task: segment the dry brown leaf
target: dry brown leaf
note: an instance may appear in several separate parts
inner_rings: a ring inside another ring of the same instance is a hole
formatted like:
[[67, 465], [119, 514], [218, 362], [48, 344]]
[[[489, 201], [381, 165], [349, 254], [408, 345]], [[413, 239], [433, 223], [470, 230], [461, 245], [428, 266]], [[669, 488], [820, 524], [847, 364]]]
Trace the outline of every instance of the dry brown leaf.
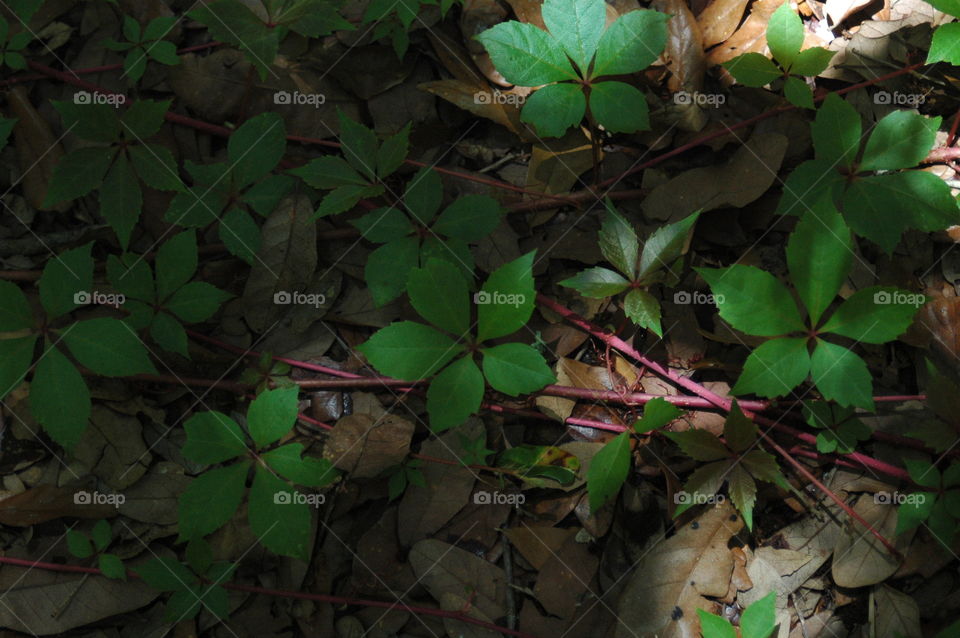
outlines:
[[782, 0], [757, 0], [751, 7], [750, 14], [741, 27], [729, 38], [710, 52], [707, 58], [708, 65], [718, 65], [743, 53], [752, 52], [764, 53], [766, 45], [765, 31], [770, 17], [777, 8], [782, 4]]
[[671, 73], [667, 87], [672, 91], [684, 90], [692, 93], [699, 91], [703, 84], [703, 78], [706, 68], [706, 63], [700, 26], [684, 0], [654, 0], [652, 7], [661, 12], [671, 16], [668, 25], [668, 37], [664, 52], [668, 60], [667, 66]]
[[653, 548], [641, 562], [625, 587], [618, 604], [618, 615], [622, 620], [615, 633], [616, 638], [629, 638], [655, 634], [661, 638], [685, 638], [697, 636], [700, 628], [696, 608], [712, 611], [712, 604], [704, 596], [721, 597], [727, 593], [735, 562], [728, 546], [729, 540], [743, 528], [743, 521], [728, 501], [705, 510], [701, 516], [684, 526], [673, 536]]
[[[880, 583], [896, 572], [899, 566], [898, 562], [879, 541], [860, 524], [851, 520], [843, 526], [835, 548], [835, 558], [832, 565], [832, 573], [835, 583], [842, 587], [854, 588]], [[872, 495], [867, 494], [858, 500], [854, 509], [865, 521], [886, 538], [892, 540], [894, 547], [903, 554], [914, 536], [916, 528], [895, 537], [897, 518], [897, 506], [877, 503]]]
[[834, 28], [845, 20], [850, 15], [871, 3], [871, 0], [826, 0], [824, 7], [824, 14], [829, 18], [829, 26]]
[[511, 101], [505, 97], [509, 93], [499, 93], [504, 99], [493, 99], [495, 94], [487, 87], [482, 87], [457, 79], [450, 79], [418, 84], [418, 88], [442, 98], [461, 108], [481, 117], [492, 120], [524, 139], [531, 135], [519, 119], [520, 110], [516, 101]]
[[117, 516], [117, 508], [112, 505], [88, 502], [84, 502], [84, 494], [90, 496], [91, 490], [77, 487], [58, 487], [51, 485], [41, 485], [0, 501], [0, 523], [11, 526], [26, 527], [56, 519], [69, 517], [97, 519]]
[[464, 0], [460, 20], [460, 29], [470, 55], [480, 72], [492, 82], [497, 85], [507, 87], [512, 85], [496, 69], [482, 44], [473, 37], [507, 19], [507, 10], [496, 0]]
[[578, 601], [585, 592], [593, 593], [590, 585], [599, 564], [599, 558], [591, 553], [587, 545], [576, 541], [576, 537], [570, 537], [557, 552], [553, 553], [540, 570], [533, 592], [545, 609], [553, 615], [570, 620], [578, 611]]
[[727, 164], [692, 169], [678, 175], [665, 184], [656, 187], [643, 202], [643, 209], [648, 218], [660, 221], [677, 221], [698, 210], [708, 211], [727, 206], [742, 207], [754, 201], [766, 192], [777, 178], [777, 173], [788, 144], [786, 136], [776, 133], [757, 132], [736, 152]]
[[389, 414], [377, 420], [368, 415], [355, 413], [341, 418], [330, 433], [323, 454], [324, 458], [328, 459], [338, 468], [357, 478], [374, 478], [389, 468], [400, 464], [407, 456], [415, 427], [414, 423], [400, 416]]
[[697, 17], [697, 21], [701, 28], [703, 45], [706, 49], [726, 40], [734, 33], [743, 16], [745, 8], [749, 0], [713, 0]]
[[920, 622], [920, 611], [916, 600], [910, 596], [885, 585], [879, 585], [872, 590], [870, 596], [869, 618], [870, 626], [877, 636], [900, 636], [904, 638], [919, 638], [923, 635]]
[[7, 100], [11, 116], [19, 119], [13, 130], [13, 141], [17, 151], [20, 166], [23, 194], [32, 207], [38, 210], [53, 210], [63, 213], [72, 206], [72, 202], [64, 202], [52, 207], [43, 205], [54, 168], [64, 154], [63, 148], [47, 123], [33, 107], [29, 99], [29, 94], [23, 86], [16, 85], [7, 92]]
[[533, 145], [527, 174], [526, 189], [551, 194], [565, 194], [579, 181], [579, 176], [594, 166], [590, 141], [578, 126], [557, 140], [540, 140]]
[[565, 542], [576, 535], [576, 530], [572, 528], [561, 528], [542, 526], [532, 526], [524, 524], [522, 526], [514, 527], [504, 531], [511, 543], [534, 568], [539, 571], [543, 566], [554, 554], [558, 552]]

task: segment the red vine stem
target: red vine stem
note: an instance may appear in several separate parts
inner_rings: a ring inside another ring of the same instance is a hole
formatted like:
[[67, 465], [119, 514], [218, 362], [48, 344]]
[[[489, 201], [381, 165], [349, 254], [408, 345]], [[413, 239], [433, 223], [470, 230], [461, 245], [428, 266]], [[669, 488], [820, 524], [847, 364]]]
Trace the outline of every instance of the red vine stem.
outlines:
[[[686, 389], [714, 403], [719, 407], [729, 412], [732, 406], [732, 401], [724, 398], [690, 379], [682, 376], [648, 358], [618, 337], [604, 331], [555, 301], [538, 292], [536, 300], [539, 304], [548, 308], [576, 326], [644, 365], [657, 374]], [[902, 561], [902, 556], [892, 543], [849, 506], [836, 494], [824, 485], [806, 468], [761, 430], [761, 437], [803, 476], [829, 497], [851, 517], [862, 525], [887, 548], [890, 553]], [[774, 427], [782, 425], [743, 409], [744, 414], [758, 423]], [[909, 480], [907, 472], [893, 466], [888, 467]], [[879, 461], [873, 460], [876, 465], [888, 465]], [[853, 454], [846, 457], [853, 458]]]
[[[393, 603], [389, 602], [276, 589], [233, 583], [224, 583], [220, 585], [229, 590], [295, 599], [301, 599], [341, 605], [352, 605], [390, 609], [398, 608], [412, 613], [456, 620], [491, 630], [506, 635], [515, 636], [519, 638], [538, 638], [532, 634], [510, 629], [491, 623], [470, 617], [462, 612], [408, 605], [399, 601]], [[0, 556], [0, 564], [7, 564], [20, 567], [58, 572], [80, 573], [102, 575], [99, 568], [67, 565]], [[142, 579], [137, 572], [127, 568], [127, 576]]]

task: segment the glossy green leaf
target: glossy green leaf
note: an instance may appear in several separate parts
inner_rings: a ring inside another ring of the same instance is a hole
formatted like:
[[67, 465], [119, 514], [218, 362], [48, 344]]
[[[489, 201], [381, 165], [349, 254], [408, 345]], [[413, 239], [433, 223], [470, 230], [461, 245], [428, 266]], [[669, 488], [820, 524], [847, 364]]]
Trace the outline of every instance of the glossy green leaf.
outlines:
[[120, 153], [107, 173], [100, 191], [101, 213], [117, 235], [122, 249], [127, 250], [131, 234], [139, 219], [142, 205], [142, 195], [139, 183], [125, 155]]
[[274, 553], [304, 560], [308, 559], [311, 542], [310, 535], [310, 511], [307, 503], [297, 502], [289, 485], [258, 465], [250, 494], [248, 518], [251, 530], [262, 545]]
[[662, 337], [662, 329], [660, 321], [661, 315], [660, 303], [651, 293], [640, 289], [633, 289], [628, 292], [624, 299], [624, 311], [627, 317], [637, 325], [649, 330]]
[[442, 183], [438, 173], [429, 167], [424, 167], [418, 171], [408, 183], [403, 197], [404, 205], [414, 218], [424, 225], [430, 222], [436, 214], [440, 207], [443, 193]]
[[492, 388], [511, 396], [534, 392], [549, 384], [556, 382], [556, 378], [539, 351], [531, 346], [521, 343], [508, 343], [481, 350], [483, 357], [483, 373]]
[[923, 161], [935, 143], [935, 137], [942, 121], [942, 117], [928, 117], [905, 110], [897, 110], [890, 113], [880, 120], [871, 132], [870, 136], [865, 146], [859, 169], [863, 171], [882, 170], [894, 170], [914, 167]]
[[769, 18], [766, 31], [766, 40], [771, 53], [784, 69], [790, 69], [803, 43], [804, 37], [803, 25], [795, 10], [789, 2], [785, 2]]
[[411, 321], [400, 321], [385, 327], [374, 333], [368, 341], [357, 347], [377, 370], [383, 374], [399, 379], [416, 380], [427, 378], [437, 372], [463, 350], [463, 346], [457, 344], [447, 336], [431, 327]]
[[107, 553], [101, 554], [98, 558], [98, 566], [103, 575], [109, 578], [121, 580], [126, 580], [126, 569], [121, 559], [114, 554]]
[[82, 246], [71, 249], [49, 259], [39, 281], [39, 293], [40, 299], [49, 319], [54, 319], [71, 311], [80, 305], [78, 293], [91, 292], [93, 285], [93, 260], [91, 256], [92, 241]]
[[733, 504], [743, 517], [748, 529], [752, 530], [753, 520], [752, 516], [756, 498], [757, 490], [755, 481], [744, 469], [741, 465], [734, 464], [730, 468], [727, 477], [729, 495]]
[[631, 280], [637, 277], [639, 242], [637, 235], [631, 224], [617, 211], [611, 199], [607, 198], [605, 202], [606, 211], [601, 226], [599, 237], [600, 250], [606, 260], [616, 267], [624, 275]]
[[228, 466], [211, 469], [193, 479], [179, 499], [179, 540], [189, 540], [207, 535], [218, 529], [230, 520], [240, 506], [245, 490], [245, 481], [251, 462], [244, 460]]
[[286, 150], [286, 131], [283, 119], [277, 113], [267, 112], [252, 117], [234, 131], [228, 142], [228, 154], [235, 187], [242, 188], [264, 177], [278, 165]]
[[766, 341], [751, 352], [744, 364], [743, 372], [730, 392], [737, 395], [752, 394], [770, 398], [784, 396], [807, 379], [810, 369], [810, 357], [807, 351], [806, 338], [782, 338]]
[[68, 549], [72, 555], [78, 558], [87, 558], [94, 554], [94, 550], [91, 541], [86, 535], [74, 530], [68, 530], [66, 536], [67, 545]]
[[363, 177], [348, 163], [343, 158], [332, 156], [323, 156], [312, 160], [305, 165], [289, 171], [290, 174], [298, 176], [311, 186], [320, 189], [332, 189], [347, 185], [368, 185], [368, 180]]
[[703, 634], [704, 638], [738, 638], [736, 633], [729, 621], [722, 617], [708, 613], [699, 607], [696, 611], [700, 621], [701, 630]]
[[772, 591], [747, 607], [741, 615], [740, 622], [741, 631], [744, 638], [770, 638], [777, 625], [775, 604], [777, 595], [776, 591]]
[[503, 265], [492, 273], [475, 296], [474, 302], [478, 304], [478, 331], [477, 340], [481, 342], [510, 334], [518, 330], [526, 324], [533, 312], [535, 297], [532, 268], [535, 251], [530, 252]]
[[436, 433], [461, 425], [480, 408], [485, 388], [483, 375], [471, 356], [467, 356], [459, 359], [445, 368], [431, 381], [427, 394], [427, 409], [429, 414], [431, 430]]
[[579, 125], [586, 111], [586, 100], [581, 86], [571, 83], [549, 84], [539, 89], [527, 98], [521, 113], [521, 121], [533, 125], [540, 137], [562, 137], [571, 126]]
[[166, 148], [157, 144], [128, 145], [127, 149], [133, 168], [141, 180], [150, 187], [159, 190], [185, 192], [187, 188], [179, 176], [176, 162], [171, 152]]
[[762, 87], [782, 76], [781, 70], [767, 57], [759, 53], [749, 52], [736, 57], [722, 64], [738, 82], [746, 86], [755, 87]]
[[244, 433], [238, 424], [227, 415], [216, 411], [206, 411], [193, 414], [184, 424], [187, 439], [182, 449], [183, 456], [199, 464], [211, 464], [220, 463], [246, 453], [247, 449]]
[[6, 339], [0, 340], [0, 400], [21, 383], [24, 379], [32, 361], [37, 337], [35, 334], [30, 336], [14, 339]]
[[218, 233], [220, 238], [230, 253], [238, 257], [247, 263], [253, 265], [261, 243], [261, 232], [260, 228], [249, 214], [239, 207], [233, 207], [221, 218]]
[[641, 418], [636, 421], [633, 426], [636, 433], [643, 434], [662, 427], [681, 416], [683, 412], [675, 406], [659, 396], [658, 397], [645, 404]]
[[663, 432], [666, 436], [675, 442], [685, 454], [698, 461], [705, 462], [714, 461], [729, 457], [729, 452], [716, 436], [702, 429], [693, 429], [679, 432]]
[[407, 285], [407, 289], [411, 305], [427, 321], [460, 338], [467, 337], [470, 329], [470, 309], [468, 283], [462, 276], [458, 268], [446, 261], [431, 259], [424, 268], [416, 268], [411, 271]]
[[624, 291], [630, 286], [630, 282], [614, 271], [600, 267], [594, 267], [583, 271], [572, 277], [559, 282], [559, 285], [575, 289], [582, 295], [586, 297], [600, 299], [612, 296]]
[[793, 64], [790, 69], [790, 72], [797, 75], [811, 77], [817, 76], [823, 72], [829, 65], [831, 60], [836, 53], [822, 47], [813, 47], [800, 52], [795, 59]]
[[33, 324], [33, 314], [25, 295], [16, 284], [5, 280], [0, 280], [0, 332], [16, 331], [31, 328]]
[[156, 369], [148, 356], [147, 351], [137, 335], [124, 323], [117, 318], [101, 317], [78, 322], [64, 331], [62, 339], [80, 364], [101, 375], [115, 377], [146, 373], [156, 373]]
[[364, 276], [372, 297], [377, 306], [381, 306], [400, 296], [404, 290], [411, 270], [419, 265], [419, 239], [415, 237], [402, 237], [382, 245], [370, 254], [365, 265]]
[[411, 124], [409, 123], [397, 133], [383, 141], [377, 152], [376, 159], [376, 173], [382, 179], [390, 175], [400, 167], [405, 159], [409, 149], [409, 135]]
[[196, 272], [198, 261], [196, 236], [193, 231], [184, 231], [167, 239], [159, 248], [155, 262], [157, 293], [158, 299], [162, 301], [167, 299], [171, 294], [189, 281]]
[[791, 76], [786, 79], [783, 87], [784, 95], [790, 103], [801, 108], [811, 109], [815, 108], [812, 88], [803, 80], [795, 76]]
[[70, 152], [61, 158], [55, 167], [43, 206], [48, 207], [86, 195], [102, 185], [105, 174], [118, 150], [111, 147], [83, 147]]
[[924, 296], [890, 287], [874, 286], [857, 291], [845, 301], [831, 316], [820, 330], [842, 335], [860, 342], [875, 344], [885, 343], [895, 339], [906, 331], [918, 309], [926, 300]]
[[826, 400], [836, 400], [841, 406], [854, 406], [872, 411], [874, 407], [872, 395], [872, 378], [864, 360], [848, 349], [819, 339], [811, 358], [811, 376], [817, 388]]
[[500, 208], [496, 200], [490, 197], [481, 195], [467, 195], [455, 201], [440, 214], [432, 226], [432, 230], [436, 233], [469, 242], [476, 242], [490, 234], [499, 224], [501, 219]]
[[137, 100], [130, 105], [120, 118], [122, 132], [127, 139], [141, 141], [154, 135], [159, 131], [164, 121], [164, 116], [171, 104], [171, 100], [160, 101], [148, 100]]
[[630, 133], [650, 129], [648, 106], [645, 97], [641, 91], [631, 85], [621, 82], [607, 81], [592, 84], [589, 100], [590, 110], [598, 124], [602, 125], [605, 130], [611, 133]]
[[606, 18], [605, 4], [594, 0], [545, 0], [541, 8], [543, 21], [550, 33], [559, 43], [565, 52], [581, 70], [586, 70], [595, 53], [605, 26]]
[[531, 24], [509, 21], [500, 23], [476, 36], [486, 49], [497, 70], [502, 74], [507, 81], [520, 86], [536, 86], [564, 80], [572, 80], [578, 78], [567, 57], [555, 39], [543, 30]]
[[59, 444], [69, 450], [77, 444], [86, 428], [91, 411], [91, 403], [89, 391], [81, 375], [70, 361], [57, 348], [49, 348], [40, 358], [35, 368], [30, 390], [30, 402], [31, 412], [47, 433]]
[[931, 64], [936, 62], [943, 61], [955, 66], [960, 65], [960, 23], [954, 22], [948, 24], [944, 24], [940, 26], [934, 31], [927, 57], [926, 64]]
[[264, 447], [279, 440], [292, 429], [296, 420], [298, 411], [298, 386], [278, 388], [261, 392], [250, 404], [247, 416], [247, 424], [251, 436], [258, 447]]
[[338, 472], [327, 459], [321, 459], [311, 456], [303, 456], [304, 448], [303, 444], [297, 443], [291, 443], [265, 453], [260, 456], [274, 471], [297, 484], [310, 487], [321, 487], [329, 484], [337, 478]]
[[616, 19], [603, 34], [598, 45], [591, 76], [595, 78], [603, 76], [628, 74], [640, 71], [651, 65], [660, 55], [664, 48], [667, 40], [667, 22], [670, 18], [666, 14], [650, 10], [641, 9], [627, 12]]
[[[737, 264], [723, 269], [695, 268], [697, 272], [710, 284], [720, 316], [735, 328], [749, 334], [761, 336], [777, 336], [797, 331], [804, 331], [805, 327], [793, 298], [785, 286], [771, 274], [755, 267]], [[749, 289], [750, 295], [742, 294]]]
[[862, 127], [860, 117], [854, 107], [841, 97], [831, 92], [819, 108], [811, 130], [817, 160], [826, 160], [830, 166], [847, 167], [852, 166], [860, 147]]
[[591, 512], [596, 512], [606, 503], [616, 496], [627, 477], [629, 471], [631, 459], [630, 448], [630, 436], [628, 432], [623, 432], [606, 444], [592, 458], [587, 474], [587, 485]]
[[729, 414], [725, 421], [724, 428], [724, 438], [727, 446], [735, 452], [742, 453], [749, 449], [757, 439], [758, 434], [758, 430], [756, 426], [741, 410], [738, 403], [734, 400]]
[[810, 211], [832, 211], [836, 209], [834, 202], [838, 202], [846, 184], [842, 175], [836, 170], [832, 161], [824, 160], [809, 160], [804, 162], [791, 172], [783, 186], [783, 191], [775, 214], [802, 215]]
[[196, 323], [210, 318], [231, 295], [205, 282], [196, 281], [188, 283], [176, 291], [164, 305], [166, 309], [173, 313], [185, 323]]
[[811, 325], [817, 325], [823, 312], [835, 298], [852, 265], [853, 257], [853, 244], [851, 234], [839, 213], [829, 210], [819, 210], [806, 213], [790, 235], [786, 249], [787, 261], [792, 281], [807, 310]]
[[349, 164], [371, 181], [376, 178], [375, 167], [379, 144], [374, 132], [361, 124], [351, 119], [338, 109], [338, 118], [340, 126], [340, 139], [344, 156]]
[[699, 213], [695, 213], [679, 221], [659, 228], [648, 238], [644, 245], [640, 260], [638, 279], [642, 280], [660, 269], [669, 269], [678, 258], [684, 254], [692, 229], [698, 218]]
[[[120, 132], [120, 119], [117, 108], [108, 104], [91, 103], [89, 99], [85, 104], [81, 98], [83, 94], [77, 94], [74, 100], [62, 101], [50, 101], [61, 116], [65, 130], [87, 140], [94, 142], [108, 143], [118, 139]], [[87, 92], [86, 97], [91, 96]]]

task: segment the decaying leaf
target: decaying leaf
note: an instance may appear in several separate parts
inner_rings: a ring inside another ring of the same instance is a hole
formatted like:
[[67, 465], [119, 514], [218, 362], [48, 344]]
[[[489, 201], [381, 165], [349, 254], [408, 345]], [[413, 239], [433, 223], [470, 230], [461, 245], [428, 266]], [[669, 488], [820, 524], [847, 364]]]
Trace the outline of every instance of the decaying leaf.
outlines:
[[618, 615], [623, 621], [617, 628], [615, 635], [619, 638], [657, 634], [661, 638], [695, 637], [700, 627], [696, 609], [712, 610], [712, 605], [704, 596], [722, 597], [727, 593], [734, 564], [727, 542], [743, 528], [743, 520], [728, 501], [705, 510], [703, 514], [683, 527], [673, 536], [663, 541], [647, 554], [630, 577], [618, 603]]
[[378, 419], [366, 414], [355, 413], [339, 419], [330, 434], [323, 455], [336, 467], [347, 472], [356, 478], [374, 478], [389, 468], [400, 464], [409, 453], [410, 443], [415, 427], [414, 423], [402, 417], [390, 413]]
[[[832, 573], [834, 580], [839, 586], [852, 588], [876, 584], [881, 582], [897, 571], [899, 563], [876, 538], [861, 526], [851, 522], [843, 526], [834, 552], [835, 556], [832, 566]], [[894, 546], [903, 554], [915, 534], [916, 528], [895, 537], [897, 517], [897, 506], [877, 503], [871, 494], [859, 499], [853, 509], [885, 538], [893, 540]]]
[[706, 68], [703, 40], [700, 25], [684, 0], [655, 0], [652, 7], [661, 12], [672, 16], [668, 23], [668, 37], [664, 52], [668, 60], [667, 65], [672, 75], [668, 82], [669, 89], [673, 92], [681, 90], [695, 92], [701, 89]]
[[749, 0], [713, 0], [697, 17], [697, 21], [701, 28], [703, 47], [708, 48], [727, 39], [734, 33], [742, 18], [746, 6]]

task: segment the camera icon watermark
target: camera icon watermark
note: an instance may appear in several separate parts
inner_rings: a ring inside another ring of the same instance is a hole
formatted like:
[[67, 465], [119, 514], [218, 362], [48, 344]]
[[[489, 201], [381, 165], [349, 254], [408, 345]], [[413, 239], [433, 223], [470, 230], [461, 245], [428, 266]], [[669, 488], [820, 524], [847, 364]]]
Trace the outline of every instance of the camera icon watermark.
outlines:
[[289, 91], [278, 91], [274, 93], [273, 100], [275, 105], [309, 105], [318, 108], [325, 103], [325, 95], [321, 93], [302, 93], [299, 91], [287, 92]]
[[673, 302], [677, 305], [716, 305], [724, 303], [725, 298], [723, 294], [716, 295], [703, 293], [698, 291], [677, 291], [674, 295]]
[[317, 293], [313, 294], [302, 293], [298, 291], [279, 291], [274, 294], [273, 299], [274, 304], [279, 305], [306, 305], [318, 308], [324, 305], [326, 301], [325, 295]]
[[104, 93], [97, 91], [92, 92], [86, 91], [79, 91], [74, 93], [73, 98], [74, 103], [78, 105], [105, 104], [116, 108], [126, 103], [127, 99], [125, 95], [120, 94]]
[[902, 93], [898, 91], [890, 92], [882, 90], [874, 93], [873, 98], [874, 104], [879, 105], [906, 106], [906, 107], [915, 108], [925, 103], [925, 95], [916, 93]]
[[509, 506], [523, 505], [526, 499], [524, 494], [520, 493], [502, 493], [497, 491], [489, 492], [481, 490], [475, 493], [473, 497], [474, 504], [483, 505], [511, 505]]
[[79, 291], [74, 293], [73, 298], [74, 305], [103, 305], [110, 306], [117, 308], [125, 303], [126, 299], [125, 295], [118, 293], [103, 293], [99, 291]]
[[927, 494], [923, 493], [915, 493], [905, 494], [897, 491], [893, 492], [880, 491], [874, 494], [874, 504], [881, 505], [902, 505], [906, 504], [916, 506], [926, 504]]
[[310, 506], [317, 507], [325, 503], [325, 494], [304, 494], [297, 491], [279, 491], [274, 493], [273, 500], [274, 504], [283, 505], [298, 505], [305, 504]]
[[95, 491], [91, 492], [82, 490], [74, 493], [73, 502], [77, 505], [109, 505], [117, 508], [125, 503], [125, 495], [121, 494], [108, 494]]
[[699, 492], [689, 493], [684, 490], [679, 490], [673, 494], [674, 503], [678, 505], [693, 505], [716, 504], [722, 504], [726, 499], [724, 495], [720, 494], [704, 494]]
[[879, 291], [874, 293], [873, 300], [874, 304], [881, 305], [910, 305], [917, 307], [924, 305], [927, 301], [926, 295], [916, 293], [906, 293], [898, 291]]
[[474, 104], [510, 104], [518, 107], [524, 103], [526, 98], [523, 96], [510, 93], [503, 93], [495, 88], [492, 93], [485, 91], [479, 91], [473, 94]]
[[497, 291], [479, 291], [473, 295], [474, 304], [479, 305], [511, 305], [518, 307], [526, 302], [526, 296], [518, 293], [501, 293]]
[[716, 108], [726, 103], [726, 95], [719, 93], [704, 93], [696, 92], [692, 93], [682, 90], [673, 94], [673, 100], [676, 105], [685, 105], [694, 104], [700, 107], [709, 107]]

